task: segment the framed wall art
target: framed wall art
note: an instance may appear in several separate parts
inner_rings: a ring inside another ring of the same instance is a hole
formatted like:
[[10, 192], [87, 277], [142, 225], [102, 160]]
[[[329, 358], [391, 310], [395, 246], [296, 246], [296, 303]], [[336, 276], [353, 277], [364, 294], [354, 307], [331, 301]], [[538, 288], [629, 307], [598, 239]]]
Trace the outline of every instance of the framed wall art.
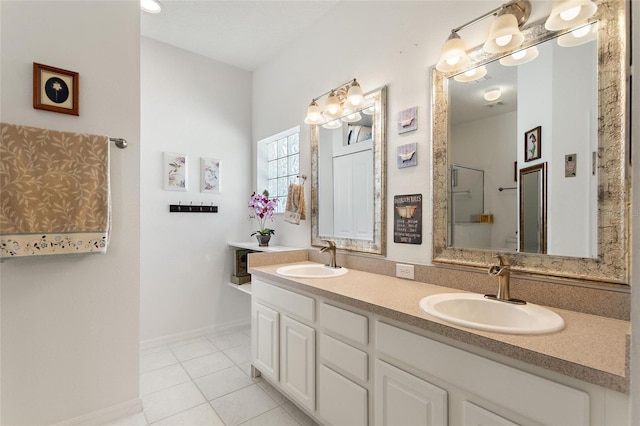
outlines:
[[415, 166], [417, 165], [417, 143], [412, 143], [408, 144], [402, 145], [397, 148], [397, 167], [400, 168]]
[[215, 193], [219, 194], [221, 191], [221, 162], [219, 159], [207, 158], [201, 157], [201, 192], [206, 193]]
[[527, 162], [541, 158], [541, 125], [525, 132], [525, 162]]
[[187, 191], [188, 189], [187, 183], [188, 157], [184, 154], [165, 152], [163, 157], [164, 165], [163, 170], [164, 190], [181, 191]]
[[398, 134], [404, 133], [417, 130], [417, 106], [415, 107], [409, 108], [399, 112], [398, 117]]
[[79, 73], [45, 65], [37, 63], [33, 63], [33, 108], [55, 112], [79, 116]]

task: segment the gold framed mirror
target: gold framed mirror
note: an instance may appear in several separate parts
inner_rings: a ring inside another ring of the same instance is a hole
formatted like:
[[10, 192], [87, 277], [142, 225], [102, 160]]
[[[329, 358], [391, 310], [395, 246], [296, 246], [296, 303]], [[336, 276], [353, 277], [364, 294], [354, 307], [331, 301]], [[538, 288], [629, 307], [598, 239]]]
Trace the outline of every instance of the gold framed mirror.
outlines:
[[324, 240], [331, 240], [335, 242], [338, 249], [384, 256], [386, 248], [386, 226], [385, 215], [386, 183], [386, 86], [365, 94], [365, 103], [356, 111], [360, 117], [357, 121], [348, 120], [340, 123], [340, 128], [333, 128], [328, 125], [311, 125], [311, 246], [325, 246]]
[[[455, 75], [432, 70], [433, 192], [433, 263], [438, 264], [457, 265], [484, 268], [491, 263], [493, 256], [499, 253], [508, 255], [513, 271], [540, 276], [625, 284], [629, 283], [629, 177], [627, 171], [627, 142], [625, 120], [627, 91], [626, 4], [621, 0], [603, 0], [598, 2], [598, 12], [593, 19], [598, 21], [597, 54], [597, 117], [587, 120], [597, 131], [597, 143], [593, 160], [581, 157], [584, 162], [583, 171], [591, 170], [593, 161], [594, 187], [593, 215], [595, 252], [592, 256], [574, 255], [557, 255], [548, 249], [548, 254], [536, 253], [510, 252], [497, 248], [469, 248], [452, 246], [449, 239], [451, 234], [449, 209], [450, 167], [452, 163], [451, 150], [450, 81]], [[559, 37], [564, 32], [548, 32], [541, 24], [524, 29], [525, 39], [524, 47], [534, 46]], [[492, 55], [478, 49], [470, 54], [473, 63], [468, 68], [489, 64], [500, 59], [500, 55]], [[549, 204], [549, 221], [555, 220], [553, 215], [562, 207]], [[525, 168], [526, 158], [516, 158], [520, 164], [517, 168]], [[548, 173], [556, 173], [559, 167], [554, 164]], [[513, 138], [513, 144], [520, 144], [520, 135]], [[538, 123], [517, 130], [528, 131]], [[543, 146], [550, 147], [552, 142], [547, 140]], [[513, 200], [516, 207], [518, 198]]]

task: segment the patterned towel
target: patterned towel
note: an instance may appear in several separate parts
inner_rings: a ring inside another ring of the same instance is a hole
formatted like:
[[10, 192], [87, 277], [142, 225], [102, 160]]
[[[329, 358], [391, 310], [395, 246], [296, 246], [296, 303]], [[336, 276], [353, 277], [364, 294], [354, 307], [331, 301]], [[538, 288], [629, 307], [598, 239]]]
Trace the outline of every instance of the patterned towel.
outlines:
[[110, 226], [109, 139], [105, 136], [71, 133], [10, 124], [0, 123], [0, 258], [12, 258], [26, 256], [98, 252], [106, 252]]
[[301, 220], [306, 220], [306, 209], [304, 195], [304, 184], [295, 184], [293, 183], [289, 185], [287, 198], [286, 209], [284, 219], [286, 221], [295, 224], [299, 224]]

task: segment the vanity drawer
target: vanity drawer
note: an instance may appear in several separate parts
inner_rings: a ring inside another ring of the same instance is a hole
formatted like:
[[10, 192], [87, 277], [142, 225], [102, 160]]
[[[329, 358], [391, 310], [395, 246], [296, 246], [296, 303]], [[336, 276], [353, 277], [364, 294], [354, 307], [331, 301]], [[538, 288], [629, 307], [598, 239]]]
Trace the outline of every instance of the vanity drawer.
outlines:
[[368, 355], [364, 352], [340, 341], [325, 334], [321, 334], [320, 341], [320, 357], [322, 360], [332, 364], [357, 379], [364, 381], [368, 381]]
[[264, 282], [253, 278], [252, 289], [252, 294], [258, 299], [280, 309], [300, 318], [311, 322], [315, 321], [315, 302], [313, 298], [301, 295]]
[[368, 319], [366, 316], [359, 314], [321, 302], [320, 307], [320, 324], [327, 330], [340, 336], [364, 345], [368, 344]]

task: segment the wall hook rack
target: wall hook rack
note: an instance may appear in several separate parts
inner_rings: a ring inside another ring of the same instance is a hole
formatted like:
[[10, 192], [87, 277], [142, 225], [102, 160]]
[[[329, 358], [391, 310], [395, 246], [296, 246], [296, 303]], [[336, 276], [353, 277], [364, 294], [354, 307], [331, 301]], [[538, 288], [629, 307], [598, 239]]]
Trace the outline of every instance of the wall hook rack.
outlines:
[[218, 206], [214, 206], [212, 202], [208, 207], [202, 204], [194, 206], [192, 202], [188, 205], [183, 205], [180, 203], [176, 204], [169, 204], [169, 212], [188, 213], [218, 213]]

